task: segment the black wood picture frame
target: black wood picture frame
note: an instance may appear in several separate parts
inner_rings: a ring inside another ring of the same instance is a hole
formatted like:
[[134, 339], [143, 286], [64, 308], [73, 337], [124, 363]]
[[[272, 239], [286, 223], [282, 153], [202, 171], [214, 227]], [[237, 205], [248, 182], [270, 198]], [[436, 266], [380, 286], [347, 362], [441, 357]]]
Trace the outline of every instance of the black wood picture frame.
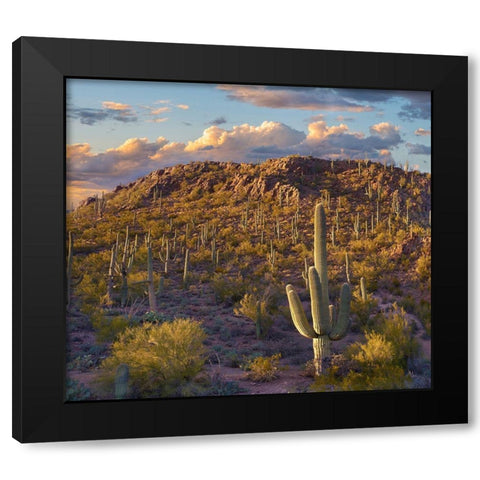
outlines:
[[[173, 44], [21, 37], [13, 45], [13, 437], [22, 442], [34, 442], [327, 429], [460, 423], [468, 422], [467, 281], [467, 57]], [[347, 392], [143, 400], [98, 401], [66, 403], [64, 399], [65, 367], [65, 81], [66, 77], [252, 84], [317, 86], [432, 91], [432, 389], [426, 390]]]

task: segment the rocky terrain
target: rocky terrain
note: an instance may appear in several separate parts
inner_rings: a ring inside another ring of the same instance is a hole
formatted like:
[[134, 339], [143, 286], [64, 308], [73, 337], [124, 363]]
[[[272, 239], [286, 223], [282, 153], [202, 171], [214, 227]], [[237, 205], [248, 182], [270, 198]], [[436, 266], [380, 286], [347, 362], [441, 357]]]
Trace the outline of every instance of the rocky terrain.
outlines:
[[[261, 164], [202, 162], [163, 168], [105, 194], [88, 198], [66, 217], [69, 236], [67, 267], [68, 400], [118, 398], [114, 375], [110, 370], [118, 348], [127, 349], [125, 332], [137, 328], [162, 328], [180, 318], [201, 323], [202, 365], [193, 373], [172, 379], [150, 370], [152, 389], [141, 387], [139, 359], [127, 355], [129, 371], [127, 397], [255, 394], [379, 388], [424, 388], [430, 386], [430, 175], [402, 168], [361, 160], [328, 160], [294, 156], [268, 160]], [[309, 265], [313, 265], [313, 211], [319, 201], [324, 207], [326, 218], [330, 303], [337, 305], [341, 285], [347, 281], [352, 292], [349, 333], [340, 341], [332, 342], [332, 353], [326, 361], [326, 375], [314, 377], [312, 369], [312, 341], [300, 335], [293, 325], [284, 285], [293, 284], [307, 313], [310, 309], [310, 296], [305, 284]]]

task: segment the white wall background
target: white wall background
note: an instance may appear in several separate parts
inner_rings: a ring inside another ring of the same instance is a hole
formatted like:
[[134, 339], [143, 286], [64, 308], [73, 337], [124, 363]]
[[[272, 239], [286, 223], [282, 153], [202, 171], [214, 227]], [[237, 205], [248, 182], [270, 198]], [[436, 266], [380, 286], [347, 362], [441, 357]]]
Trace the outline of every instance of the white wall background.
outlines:
[[237, 45], [465, 55], [469, 55], [470, 97], [470, 239], [473, 246], [478, 238], [479, 196], [475, 191], [480, 172], [476, 165], [479, 101], [477, 92], [480, 51], [478, 19], [473, 2], [465, 0], [435, 2], [404, 0], [400, 2], [347, 0], [335, 2], [307, 1], [279, 2], [210, 0], [206, 2], [132, 0], [128, 2], [92, 0], [70, 1], [11, 0], [3, 3], [0, 14], [1, 84], [1, 107], [2, 183], [0, 205], [2, 216], [0, 292], [2, 296], [4, 330], [0, 334], [0, 364], [2, 372], [0, 407], [0, 474], [4, 478], [24, 478], [69, 480], [91, 478], [230, 478], [323, 478], [388, 479], [420, 478], [474, 478], [478, 473], [479, 432], [478, 417], [478, 361], [479, 329], [476, 325], [479, 258], [470, 246], [470, 381], [470, 425], [277, 434], [52, 444], [22, 446], [11, 438], [11, 305], [10, 254], [11, 188], [11, 42], [21, 35]]

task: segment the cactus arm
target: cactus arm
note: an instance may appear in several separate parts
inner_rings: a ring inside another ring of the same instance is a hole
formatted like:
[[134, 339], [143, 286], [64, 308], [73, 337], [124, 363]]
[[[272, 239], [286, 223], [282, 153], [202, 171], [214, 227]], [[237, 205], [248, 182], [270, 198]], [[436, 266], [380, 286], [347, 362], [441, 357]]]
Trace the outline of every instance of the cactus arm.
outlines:
[[318, 336], [308, 322], [302, 305], [300, 299], [291, 284], [286, 286], [286, 290], [289, 303], [290, 313], [291, 311], [292, 320], [299, 333], [304, 336], [311, 339], [316, 338]]
[[334, 305], [329, 305], [329, 315], [330, 327], [330, 331], [332, 330], [335, 323], [336, 314], [336, 310]]
[[336, 321], [333, 326], [332, 330], [329, 335], [330, 340], [339, 340], [345, 336], [349, 325], [349, 317], [350, 309], [351, 293], [349, 285], [346, 283], [344, 283], [341, 290], [340, 299], [340, 303], [338, 315]]

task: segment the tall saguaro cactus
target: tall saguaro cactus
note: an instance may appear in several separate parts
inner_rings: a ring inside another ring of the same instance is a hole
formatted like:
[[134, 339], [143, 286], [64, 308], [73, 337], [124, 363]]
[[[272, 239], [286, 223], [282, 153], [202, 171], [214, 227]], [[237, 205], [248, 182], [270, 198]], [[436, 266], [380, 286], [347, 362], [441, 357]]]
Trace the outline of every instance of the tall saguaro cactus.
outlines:
[[301, 335], [311, 339], [313, 343], [315, 372], [318, 377], [324, 372], [324, 359], [330, 355], [330, 342], [339, 340], [344, 337], [348, 329], [351, 293], [349, 285], [345, 282], [341, 289], [339, 309], [337, 317], [333, 305], [329, 305], [327, 259], [326, 238], [327, 234], [326, 229], [325, 210], [321, 204], [317, 204], [315, 208], [314, 221], [314, 265], [309, 268], [308, 274], [311, 303], [313, 326], [309, 324], [299, 297], [291, 284], [287, 285], [286, 289], [291, 315], [295, 326]]
[[150, 311], [155, 312], [156, 310], [156, 295], [154, 283], [154, 276], [153, 259], [152, 248], [151, 233], [149, 230], [146, 237], [147, 259], [147, 280], [149, 301], [149, 305]]
[[74, 281], [72, 277], [73, 261], [73, 248], [74, 244], [72, 232], [69, 232], [68, 237], [67, 263], [66, 279], [67, 287], [67, 309], [71, 307], [73, 288], [79, 285], [83, 279], [83, 274], [78, 279]]
[[129, 234], [129, 230], [128, 225], [126, 228], [125, 239], [121, 261], [116, 267], [119, 274], [121, 274], [122, 279], [121, 290], [121, 307], [125, 307], [127, 302], [128, 294], [128, 275], [132, 268], [135, 256], [138, 246], [138, 238], [136, 234], [135, 239], [133, 245], [130, 241]]

